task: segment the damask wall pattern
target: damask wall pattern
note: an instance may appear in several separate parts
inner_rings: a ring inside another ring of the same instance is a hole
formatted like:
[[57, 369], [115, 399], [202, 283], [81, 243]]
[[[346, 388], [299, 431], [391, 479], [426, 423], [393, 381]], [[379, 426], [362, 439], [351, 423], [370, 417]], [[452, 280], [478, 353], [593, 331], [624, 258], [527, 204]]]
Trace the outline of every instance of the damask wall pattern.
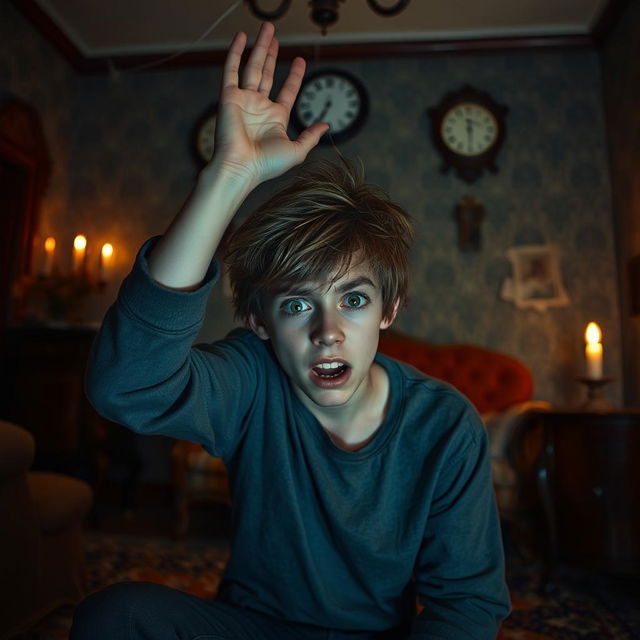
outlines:
[[68, 201], [69, 169], [68, 165], [72, 123], [71, 104], [75, 75], [66, 62], [59, 55], [56, 50], [28, 25], [23, 17], [5, 0], [0, 2], [0, 102], [16, 97], [26, 101], [37, 110], [41, 117], [53, 164], [50, 184], [41, 207], [39, 233], [36, 243], [57, 229], [70, 225]]
[[[436, 342], [469, 342], [497, 349], [521, 359], [534, 373], [537, 397], [565, 406], [579, 403], [584, 392], [575, 378], [583, 373], [583, 332], [588, 321], [596, 320], [604, 331], [605, 373], [618, 379], [610, 386], [610, 399], [620, 403], [620, 369], [619, 314], [608, 165], [598, 56], [593, 50], [577, 50], [330, 62], [309, 61], [309, 71], [328, 66], [343, 68], [361, 79], [370, 94], [370, 115], [361, 133], [339, 147], [352, 161], [362, 160], [369, 180], [383, 187], [415, 217], [416, 239], [412, 255], [410, 306], [398, 317], [396, 329]], [[116, 273], [104, 297], [94, 305], [92, 320], [99, 320], [144, 239], [163, 231], [188, 194], [199, 168], [191, 153], [190, 138], [195, 120], [217, 97], [220, 67], [76, 77], [70, 103], [72, 112], [68, 212], [55, 221], [71, 235], [79, 229], [97, 242], [112, 241], [117, 249]], [[451, 173], [441, 174], [439, 157], [431, 141], [426, 110], [447, 93], [469, 82], [509, 108], [506, 142], [498, 158], [499, 174], [487, 174], [469, 186]], [[554, 243], [560, 250], [562, 276], [571, 304], [544, 312], [517, 309], [499, 296], [503, 280], [511, 274], [505, 251], [514, 245]], [[486, 208], [480, 252], [461, 252], [458, 248], [454, 206], [467, 194], [476, 197]], [[201, 340], [221, 338], [234, 324], [230, 307], [219, 288], [212, 294]], [[263, 185], [243, 204], [239, 217], [262, 202], [278, 184]], [[312, 151], [311, 157], [336, 157], [330, 146]], [[284, 79], [286, 64], [277, 69], [276, 86]]]

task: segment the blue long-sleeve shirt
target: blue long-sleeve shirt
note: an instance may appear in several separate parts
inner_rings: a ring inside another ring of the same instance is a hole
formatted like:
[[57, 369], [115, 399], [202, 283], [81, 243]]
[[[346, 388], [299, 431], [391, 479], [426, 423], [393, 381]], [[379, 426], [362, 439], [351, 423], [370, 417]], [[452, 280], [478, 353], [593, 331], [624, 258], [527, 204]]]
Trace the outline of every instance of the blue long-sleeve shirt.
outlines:
[[162, 434], [201, 443], [213, 455], [223, 457], [228, 469], [233, 507], [233, 538], [231, 555], [223, 577], [219, 598], [283, 619], [338, 629], [380, 630], [397, 626], [415, 611], [416, 592], [424, 608], [414, 623], [411, 638], [493, 639], [509, 608], [500, 531], [492, 486], [486, 431], [472, 405], [454, 389], [380, 353], [375, 359], [389, 375], [390, 393], [387, 415], [372, 441], [354, 453], [339, 449], [292, 391], [290, 382], [266, 342], [243, 329], [214, 344], [191, 346], [202, 324], [207, 295], [217, 275], [214, 263], [204, 285], [195, 292], [177, 292], [159, 286], [147, 274], [145, 245], [106, 317], [94, 347], [87, 372], [87, 394], [97, 410], [110, 419], [145, 434]]

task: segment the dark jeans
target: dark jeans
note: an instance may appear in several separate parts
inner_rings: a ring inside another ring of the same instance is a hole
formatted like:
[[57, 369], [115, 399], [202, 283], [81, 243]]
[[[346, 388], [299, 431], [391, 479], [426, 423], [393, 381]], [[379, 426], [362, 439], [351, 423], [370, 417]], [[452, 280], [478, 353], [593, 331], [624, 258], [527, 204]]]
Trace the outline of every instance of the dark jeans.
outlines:
[[241, 608], [215, 600], [201, 598], [158, 584], [143, 582], [125, 582], [112, 585], [86, 598], [76, 609], [69, 640], [400, 640], [407, 636], [408, 630], [395, 629], [384, 632], [341, 631], [297, 623], [284, 622], [251, 610]]

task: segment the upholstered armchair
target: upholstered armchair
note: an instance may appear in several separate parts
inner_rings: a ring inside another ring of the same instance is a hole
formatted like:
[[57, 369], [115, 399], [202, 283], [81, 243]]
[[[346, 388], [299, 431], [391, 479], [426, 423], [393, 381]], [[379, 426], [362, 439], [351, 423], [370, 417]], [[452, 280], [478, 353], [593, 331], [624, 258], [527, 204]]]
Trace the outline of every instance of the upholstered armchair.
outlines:
[[28, 628], [39, 619], [62, 604], [74, 604], [85, 594], [84, 546], [82, 524], [92, 505], [93, 494], [88, 484], [80, 480], [55, 473], [29, 471], [34, 459], [35, 451], [34, 439], [28, 431], [11, 423], [0, 420], [0, 638], [7, 638]]

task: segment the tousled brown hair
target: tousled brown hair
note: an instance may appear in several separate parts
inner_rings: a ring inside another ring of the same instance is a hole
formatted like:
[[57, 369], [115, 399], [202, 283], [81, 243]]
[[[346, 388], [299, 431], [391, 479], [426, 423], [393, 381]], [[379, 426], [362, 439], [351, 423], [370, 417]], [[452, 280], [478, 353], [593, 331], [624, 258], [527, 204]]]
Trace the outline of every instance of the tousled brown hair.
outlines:
[[364, 181], [363, 169], [359, 172], [342, 156], [342, 166], [326, 161], [308, 163], [289, 186], [285, 187], [247, 217], [228, 239], [225, 254], [225, 261], [228, 267], [236, 318], [247, 323], [251, 314], [264, 319], [264, 293], [277, 294], [292, 284], [307, 281], [337, 280], [356, 264], [366, 264], [371, 270], [381, 288], [383, 301], [383, 318], [391, 319], [396, 300], [406, 305], [408, 281], [408, 253], [413, 234], [410, 217], [400, 206], [392, 202], [382, 189]]

